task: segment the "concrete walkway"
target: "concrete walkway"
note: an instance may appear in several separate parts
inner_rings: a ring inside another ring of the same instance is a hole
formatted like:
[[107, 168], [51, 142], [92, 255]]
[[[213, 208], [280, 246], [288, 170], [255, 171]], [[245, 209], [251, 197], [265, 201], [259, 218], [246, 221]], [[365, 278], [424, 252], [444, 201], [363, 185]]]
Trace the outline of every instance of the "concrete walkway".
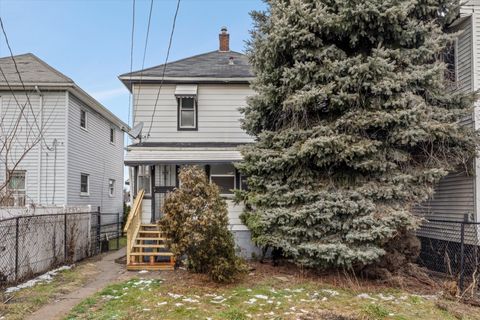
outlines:
[[82, 287], [72, 292], [58, 298], [56, 302], [44, 306], [27, 318], [33, 320], [62, 319], [75, 306], [81, 301], [95, 293], [109, 284], [109, 283], [129, 277], [124, 266], [115, 262], [116, 259], [125, 255], [125, 248], [124, 248], [115, 252], [107, 254], [97, 261], [93, 262], [96, 268], [99, 272], [88, 282]]

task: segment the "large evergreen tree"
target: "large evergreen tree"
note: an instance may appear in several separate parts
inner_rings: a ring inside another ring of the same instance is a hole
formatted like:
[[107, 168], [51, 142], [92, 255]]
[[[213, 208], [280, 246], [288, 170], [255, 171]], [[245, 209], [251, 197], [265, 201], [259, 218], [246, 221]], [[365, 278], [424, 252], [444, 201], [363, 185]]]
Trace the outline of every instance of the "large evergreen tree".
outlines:
[[417, 224], [411, 209], [432, 194], [433, 185], [449, 172], [467, 167], [474, 155], [477, 137], [471, 128], [459, 125], [459, 120], [471, 114], [474, 95], [454, 91], [445, 76], [446, 66], [440, 57], [453, 38], [444, 31], [457, 4], [451, 0], [269, 0], [267, 11], [252, 13], [255, 23], [248, 52], [257, 78], [252, 85], [256, 93], [244, 110], [244, 128], [258, 139], [256, 143], [243, 149], [244, 161], [239, 167], [249, 178], [250, 191], [245, 194], [245, 200], [249, 205], [244, 218], [258, 244], [282, 248], [285, 254], [300, 264], [312, 267], [368, 265], [385, 255], [385, 245]]

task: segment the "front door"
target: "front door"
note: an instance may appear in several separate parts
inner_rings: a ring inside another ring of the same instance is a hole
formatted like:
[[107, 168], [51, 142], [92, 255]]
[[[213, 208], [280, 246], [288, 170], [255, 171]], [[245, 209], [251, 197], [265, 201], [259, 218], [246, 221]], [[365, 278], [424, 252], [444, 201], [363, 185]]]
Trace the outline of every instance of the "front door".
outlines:
[[152, 222], [155, 222], [159, 220], [163, 214], [163, 205], [168, 192], [172, 191], [176, 185], [176, 165], [166, 164], [168, 165], [156, 165], [154, 168], [154, 173], [152, 176], [152, 189], [153, 193], [152, 210]]

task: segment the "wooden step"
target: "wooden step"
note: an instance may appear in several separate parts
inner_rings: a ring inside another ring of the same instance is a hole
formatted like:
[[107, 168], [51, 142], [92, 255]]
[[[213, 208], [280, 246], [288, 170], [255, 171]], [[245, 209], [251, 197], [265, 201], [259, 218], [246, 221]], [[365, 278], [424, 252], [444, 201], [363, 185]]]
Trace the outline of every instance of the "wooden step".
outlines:
[[166, 238], [160, 237], [137, 237], [136, 240], [140, 240], [155, 241], [153, 240], [158, 241], [166, 241]]
[[138, 233], [151, 234], [157, 234], [162, 233], [158, 230], [139, 230]]
[[170, 256], [168, 257], [173, 256], [173, 253], [169, 252], [131, 252], [130, 255], [133, 256]]
[[156, 224], [141, 224], [140, 227], [160, 227]]
[[143, 263], [132, 263], [127, 265], [127, 270], [131, 270], [131, 271], [136, 270], [140, 270], [159, 271], [174, 270], [174, 266], [170, 263], [156, 263], [152, 265], [151, 264]]
[[166, 248], [166, 245], [162, 244], [134, 244], [133, 248]]

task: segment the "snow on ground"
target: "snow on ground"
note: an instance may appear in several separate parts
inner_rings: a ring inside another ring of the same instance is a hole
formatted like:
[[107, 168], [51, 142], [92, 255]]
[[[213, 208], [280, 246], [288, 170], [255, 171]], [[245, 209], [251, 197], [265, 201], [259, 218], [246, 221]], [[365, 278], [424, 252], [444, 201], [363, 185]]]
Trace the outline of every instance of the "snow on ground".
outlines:
[[56, 269], [47, 272], [35, 278], [25, 282], [16, 286], [7, 288], [5, 291], [6, 294], [13, 293], [25, 288], [29, 288], [34, 286], [39, 283], [47, 283], [51, 282], [58, 273], [59, 272], [66, 270], [68, 270], [72, 268], [72, 266], [63, 266]]

